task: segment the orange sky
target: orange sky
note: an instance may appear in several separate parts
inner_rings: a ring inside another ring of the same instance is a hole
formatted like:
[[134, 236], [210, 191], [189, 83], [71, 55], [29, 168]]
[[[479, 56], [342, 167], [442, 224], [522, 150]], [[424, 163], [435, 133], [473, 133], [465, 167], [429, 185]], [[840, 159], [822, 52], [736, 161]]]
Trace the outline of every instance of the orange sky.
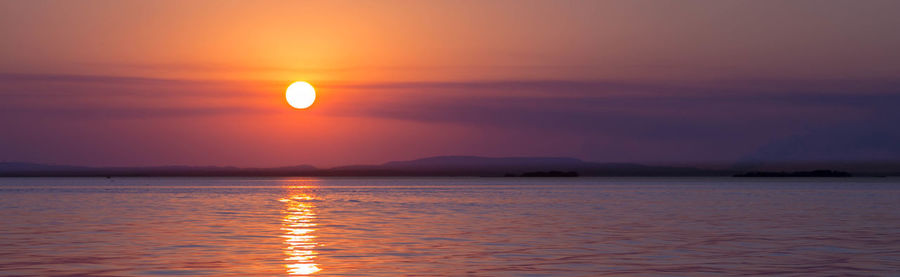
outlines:
[[[0, 67], [4, 114], [0, 127], [17, 131], [3, 136], [5, 160], [97, 165], [196, 164], [265, 166], [307, 163], [323, 166], [353, 163], [369, 163], [444, 154], [570, 156], [594, 160], [629, 161], [677, 161], [686, 155], [702, 160], [735, 160], [778, 138], [796, 135], [790, 124], [818, 127], [811, 123], [835, 110], [849, 111], [843, 121], [867, 117], [868, 106], [836, 106], [840, 101], [806, 107], [748, 106], [742, 97], [768, 93], [797, 97], [818, 91], [819, 81], [875, 80], [879, 89], [900, 76], [900, 39], [897, 1], [801, 1], [779, 2], [741, 1], [165, 1], [1, 1], [0, 6]], [[728, 130], [721, 136], [735, 136], [735, 143], [720, 143], [710, 151], [707, 130], [735, 124], [749, 118], [781, 118], [781, 123], [753, 135]], [[283, 89], [295, 80], [307, 80], [319, 89], [318, 102], [305, 112], [288, 108], [283, 99]], [[789, 81], [799, 89], [770, 89], [752, 80]], [[728, 96], [732, 109], [708, 108], [713, 95]], [[689, 103], [665, 104], [678, 99], [696, 99]], [[694, 136], [674, 136], [683, 129]], [[863, 92], [885, 94], [882, 89]]]
[[[661, 1], [494, 1], [488, 2], [416, 1], [3, 1], [2, 31], [9, 40], [3, 44], [3, 69], [19, 72], [96, 74], [187, 79], [267, 80], [283, 81], [301, 79], [317, 82], [361, 82], [496, 79], [696, 78], [789, 75], [793, 77], [873, 77], [896, 76], [897, 64], [873, 64], [876, 60], [898, 56], [887, 52], [899, 39], [887, 36], [896, 20], [890, 11], [894, 1], [871, 1], [869, 5], [854, 5], [846, 1], [765, 3], [750, 1], [688, 1], [680, 4]], [[814, 65], [842, 62], [843, 67]], [[681, 67], [677, 72], [663, 67]]]

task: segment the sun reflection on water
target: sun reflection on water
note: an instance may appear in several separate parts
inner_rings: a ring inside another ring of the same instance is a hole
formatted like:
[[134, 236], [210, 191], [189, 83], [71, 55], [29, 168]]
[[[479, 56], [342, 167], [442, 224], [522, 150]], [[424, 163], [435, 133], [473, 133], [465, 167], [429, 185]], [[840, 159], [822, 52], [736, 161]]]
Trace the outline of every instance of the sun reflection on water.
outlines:
[[320, 271], [319, 265], [315, 263], [316, 254], [315, 247], [319, 244], [315, 241], [316, 237], [313, 233], [316, 231], [317, 224], [314, 222], [317, 216], [314, 210], [314, 206], [311, 201], [315, 200], [313, 196], [290, 187], [290, 193], [288, 197], [278, 200], [285, 203], [282, 230], [286, 233], [282, 235], [285, 239], [286, 268], [288, 274], [298, 276], [310, 275]]

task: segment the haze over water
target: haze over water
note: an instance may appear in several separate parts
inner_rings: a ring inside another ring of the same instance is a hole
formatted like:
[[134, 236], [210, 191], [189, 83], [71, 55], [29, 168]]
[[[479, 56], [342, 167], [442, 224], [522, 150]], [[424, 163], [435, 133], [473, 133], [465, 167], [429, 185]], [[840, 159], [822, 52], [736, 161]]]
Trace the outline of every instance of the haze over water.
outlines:
[[118, 276], [173, 275], [259, 276], [287, 275], [348, 276], [592, 276], [615, 275], [665, 276], [678, 275], [892, 275], [900, 271], [900, 184], [893, 178], [747, 180], [730, 178], [586, 178], [558, 179], [490, 178], [337, 178], [296, 179], [184, 178], [0, 178], [0, 276]]

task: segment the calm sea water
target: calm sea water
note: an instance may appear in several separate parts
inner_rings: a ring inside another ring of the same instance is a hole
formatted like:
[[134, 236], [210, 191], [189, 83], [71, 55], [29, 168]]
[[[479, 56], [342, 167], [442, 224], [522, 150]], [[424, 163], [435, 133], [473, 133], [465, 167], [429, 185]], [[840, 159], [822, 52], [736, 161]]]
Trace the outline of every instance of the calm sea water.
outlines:
[[140, 276], [153, 275], [276, 276], [280, 275], [363, 276], [577, 276], [632, 275], [644, 276], [797, 275], [900, 275], [900, 178], [846, 179], [620, 178], [523, 179], [515, 178], [342, 178], [328, 179], [176, 178], [0, 178], [0, 276]]

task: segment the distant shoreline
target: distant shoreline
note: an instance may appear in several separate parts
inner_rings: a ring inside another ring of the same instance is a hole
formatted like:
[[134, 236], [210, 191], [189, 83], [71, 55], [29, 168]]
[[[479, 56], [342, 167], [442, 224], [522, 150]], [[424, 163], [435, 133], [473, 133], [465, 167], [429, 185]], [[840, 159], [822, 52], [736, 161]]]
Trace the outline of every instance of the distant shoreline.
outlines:
[[[882, 167], [877, 170], [865, 170], [866, 166], [851, 167], [859, 170], [852, 173], [832, 169], [807, 171], [749, 171], [734, 169], [708, 169], [680, 166], [656, 166], [628, 163], [606, 163], [583, 161], [575, 158], [555, 157], [489, 157], [467, 156], [439, 156], [414, 160], [389, 162], [376, 165], [353, 165], [328, 168], [318, 168], [310, 165], [264, 168], [247, 168], [216, 166], [164, 166], [142, 167], [95, 167], [6, 162], [0, 162], [0, 177], [299, 177], [460, 177], [634, 177], [871, 177], [900, 176], [900, 168]], [[841, 168], [847, 165], [831, 167]]]
[[688, 175], [667, 176], [657, 175], [620, 175], [586, 176], [569, 177], [563, 176], [488, 176], [466, 175], [110, 175], [106, 176], [94, 175], [0, 175], [0, 179], [13, 178], [84, 178], [105, 179], [128, 178], [259, 178], [263, 179], [270, 178], [384, 178], [460, 178], [487, 179], [579, 179], [602, 178], [710, 178], [737, 179], [822, 179], [873, 179], [896, 178], [900, 176], [896, 175], [864, 175], [848, 177], [801, 176], [772, 176], [762, 177], [760, 176], [752, 177], [729, 175], [698, 175], [694, 176]]

